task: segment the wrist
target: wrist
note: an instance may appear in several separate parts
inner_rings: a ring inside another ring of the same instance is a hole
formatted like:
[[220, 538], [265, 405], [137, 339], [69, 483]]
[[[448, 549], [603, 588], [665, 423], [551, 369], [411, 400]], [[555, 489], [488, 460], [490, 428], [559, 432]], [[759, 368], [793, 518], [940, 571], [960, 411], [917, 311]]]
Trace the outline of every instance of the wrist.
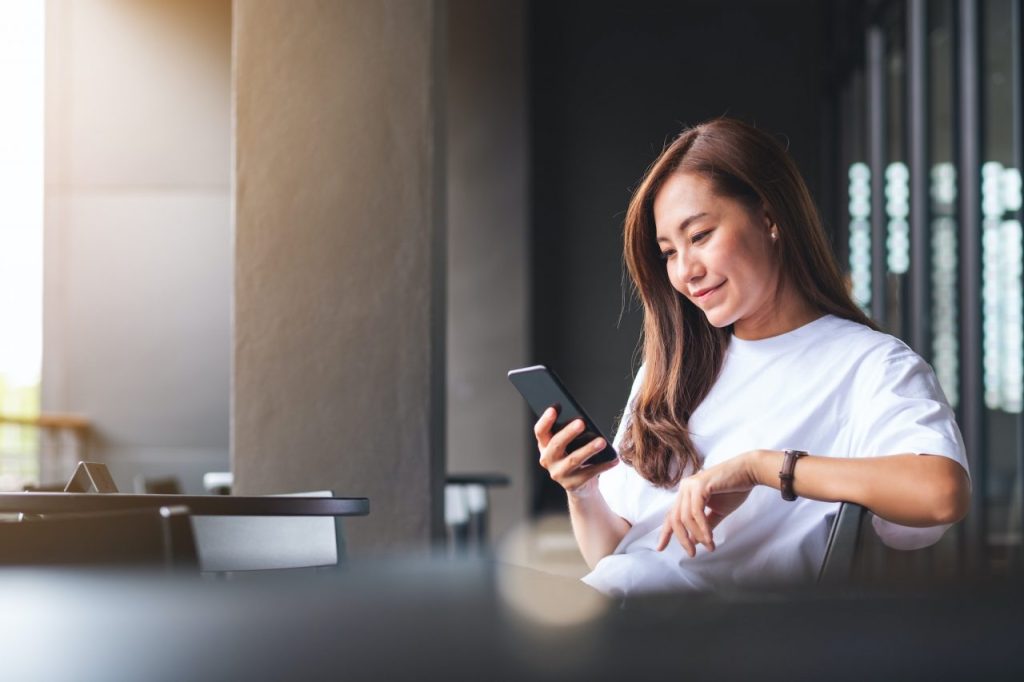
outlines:
[[597, 477], [594, 478], [573, 489], [566, 489], [567, 497], [570, 504], [584, 504], [589, 500], [599, 494], [599, 490]]
[[784, 460], [784, 452], [775, 450], [758, 450], [750, 452], [751, 476], [755, 484], [768, 486], [779, 490], [780, 484], [778, 473]]

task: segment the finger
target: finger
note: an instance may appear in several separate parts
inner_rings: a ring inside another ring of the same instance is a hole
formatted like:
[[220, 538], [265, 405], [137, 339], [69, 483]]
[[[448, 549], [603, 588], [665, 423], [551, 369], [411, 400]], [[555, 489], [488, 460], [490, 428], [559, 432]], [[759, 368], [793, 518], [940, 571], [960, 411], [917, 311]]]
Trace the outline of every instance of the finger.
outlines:
[[568, 475], [574, 476], [578, 475], [584, 477], [583, 480], [588, 480], [601, 474], [618, 465], [619, 462], [618, 457], [609, 461], [593, 465], [582, 465]]
[[687, 541], [687, 551], [691, 552], [691, 556], [695, 556], [699, 535], [694, 521], [692, 518], [692, 501], [694, 496], [688, 485], [681, 490], [677, 517], [681, 526], [684, 530], [684, 534]]
[[705, 501], [703, 495], [697, 493], [693, 493], [690, 499], [690, 516], [692, 523], [691, 525], [695, 531], [694, 535], [710, 550], [714, 549], [712, 532], [708, 525], [705, 513]]
[[662, 524], [662, 531], [658, 537], [657, 542], [657, 552], [663, 552], [669, 545], [675, 532], [672, 526], [672, 518], [679, 513], [679, 497], [677, 494], [676, 498], [672, 503], [672, 508], [665, 516], [665, 520]]
[[606, 443], [603, 438], [598, 437], [569, 454], [565, 460], [575, 467], [580, 467], [588, 460], [595, 455], [605, 449]]
[[695, 544], [685, 526], [680, 518], [679, 514], [674, 514], [670, 517], [674, 535], [677, 540], [690, 557], [694, 557], [696, 553]]
[[695, 557], [697, 550], [698, 542], [694, 534], [687, 529], [688, 533], [687, 537], [689, 541], [692, 551], [690, 555], [691, 557]]
[[672, 537], [673, 532], [670, 520], [668, 516], [667, 516], [662, 526], [656, 550], [660, 552], [666, 549]]
[[543, 467], [547, 468], [557, 463], [564, 463], [564, 467], [560, 467], [560, 476], [570, 473], [587, 459], [603, 449], [603, 445], [595, 450], [596, 439], [569, 454], [565, 454], [565, 448], [568, 443], [564, 443], [565, 438], [557, 438], [564, 432], [575, 428], [570, 424], [552, 438], [542, 452], [541, 459]]
[[599, 476], [606, 471], [618, 465], [618, 460], [614, 459], [609, 462], [604, 462], [587, 467], [580, 467], [572, 471], [567, 471], [561, 477], [559, 484], [568, 489], [574, 488], [584, 484], [592, 478]]
[[548, 443], [548, 447], [554, 447], [561, 451], [565, 450], [573, 440], [585, 430], [585, 426], [582, 419], [576, 419], [571, 422], [552, 436]]
[[[583, 475], [582, 480], [588, 480], [610, 467], [602, 467], [602, 465], [590, 466], [582, 466], [588, 459], [604, 449], [604, 441], [602, 437], [594, 440], [558, 461], [552, 464], [551, 470], [553, 475], [562, 478], [574, 477], [578, 473]], [[616, 460], [612, 460], [613, 465]]]
[[551, 436], [550, 430], [557, 417], [557, 411], [552, 407], [548, 407], [542, 414], [534, 426], [534, 432], [540, 448], [546, 447]]

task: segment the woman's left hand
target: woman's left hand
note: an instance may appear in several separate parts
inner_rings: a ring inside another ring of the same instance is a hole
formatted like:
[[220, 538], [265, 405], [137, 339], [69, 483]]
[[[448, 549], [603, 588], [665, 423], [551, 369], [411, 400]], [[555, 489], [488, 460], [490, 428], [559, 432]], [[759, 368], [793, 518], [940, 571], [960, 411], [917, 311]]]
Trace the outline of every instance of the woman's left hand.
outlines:
[[676, 499], [664, 522], [657, 547], [658, 551], [664, 550], [674, 534], [689, 556], [696, 556], [696, 544], [703, 544], [710, 552], [715, 549], [712, 530], [730, 513], [740, 506], [747, 498], [751, 490], [757, 483], [751, 464], [758, 452], [750, 451], [739, 455], [682, 480]]

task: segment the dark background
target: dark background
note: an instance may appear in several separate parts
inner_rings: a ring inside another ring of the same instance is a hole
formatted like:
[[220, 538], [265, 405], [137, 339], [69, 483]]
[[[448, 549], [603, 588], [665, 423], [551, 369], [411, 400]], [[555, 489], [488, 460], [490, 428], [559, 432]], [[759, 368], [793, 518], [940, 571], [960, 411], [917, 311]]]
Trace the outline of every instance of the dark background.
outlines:
[[[528, 5], [527, 24], [528, 78], [531, 148], [533, 357], [554, 369], [610, 438], [624, 405], [636, 366], [641, 317], [635, 304], [630, 305], [628, 283], [622, 261], [621, 225], [633, 189], [666, 142], [690, 125], [721, 115], [737, 117], [779, 136], [797, 163], [830, 228], [837, 162], [834, 157], [836, 124], [832, 110], [833, 26], [841, 20], [831, 3], [802, 0], [651, 2], [540, 1]], [[538, 466], [533, 511], [564, 510], [564, 493]]]

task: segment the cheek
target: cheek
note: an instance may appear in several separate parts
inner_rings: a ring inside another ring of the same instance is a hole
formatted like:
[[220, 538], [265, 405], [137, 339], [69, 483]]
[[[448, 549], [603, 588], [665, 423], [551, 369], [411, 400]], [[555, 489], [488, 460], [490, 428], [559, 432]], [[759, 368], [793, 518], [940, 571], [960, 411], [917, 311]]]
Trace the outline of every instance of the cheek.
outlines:
[[722, 261], [723, 267], [727, 270], [727, 274], [739, 284], [748, 287], [760, 288], [771, 280], [771, 264], [766, 262], [763, 255], [755, 252], [746, 244], [737, 244], [726, 259]]

